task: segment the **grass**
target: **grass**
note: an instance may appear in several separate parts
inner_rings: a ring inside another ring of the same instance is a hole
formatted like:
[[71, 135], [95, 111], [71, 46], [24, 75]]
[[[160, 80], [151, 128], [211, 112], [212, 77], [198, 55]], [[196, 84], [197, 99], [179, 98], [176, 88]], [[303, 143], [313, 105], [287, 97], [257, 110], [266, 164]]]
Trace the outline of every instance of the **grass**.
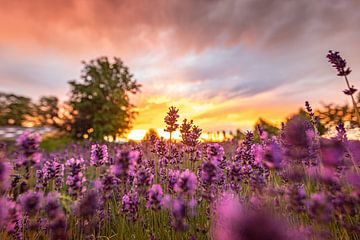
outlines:
[[75, 141], [69, 135], [65, 134], [60, 134], [62, 135], [57, 134], [57, 135], [44, 138], [40, 144], [40, 148], [44, 150], [45, 151], [52, 152], [52, 151], [64, 149], [68, 144], [75, 143]]

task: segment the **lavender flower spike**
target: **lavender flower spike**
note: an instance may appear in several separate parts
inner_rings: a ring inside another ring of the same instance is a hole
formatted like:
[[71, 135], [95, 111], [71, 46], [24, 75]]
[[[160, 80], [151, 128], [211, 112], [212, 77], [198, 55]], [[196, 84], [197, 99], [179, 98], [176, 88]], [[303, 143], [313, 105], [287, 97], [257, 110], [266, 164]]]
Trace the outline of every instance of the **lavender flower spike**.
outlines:
[[352, 101], [355, 113], [356, 114], [359, 126], [360, 128], [360, 116], [356, 101], [355, 100], [353, 95], [357, 90], [354, 86], [350, 86], [347, 76], [351, 73], [351, 68], [347, 67], [347, 63], [345, 59], [342, 58], [339, 54], [339, 52], [330, 50], [329, 51], [327, 55], [328, 60], [332, 65], [338, 72], [338, 76], [343, 76], [345, 79], [348, 88], [343, 91], [345, 94], [351, 96]]

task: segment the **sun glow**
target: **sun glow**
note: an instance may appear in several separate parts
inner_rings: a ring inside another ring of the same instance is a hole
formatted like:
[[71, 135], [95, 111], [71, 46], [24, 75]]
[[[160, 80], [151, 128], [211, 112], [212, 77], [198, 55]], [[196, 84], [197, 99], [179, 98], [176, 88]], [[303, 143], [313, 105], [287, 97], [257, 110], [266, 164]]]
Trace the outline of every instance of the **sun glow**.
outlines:
[[144, 138], [146, 134], [146, 130], [142, 129], [135, 129], [131, 130], [127, 137], [127, 139], [135, 141], [140, 141]]
[[[116, 141], [140, 141], [144, 139], [148, 130], [142, 129], [132, 129], [126, 138], [117, 138]], [[200, 137], [200, 141], [207, 142], [205, 141], [219, 142], [227, 140], [226, 136], [221, 133], [217, 132], [203, 132]], [[165, 129], [157, 128], [159, 129], [155, 129], [158, 135], [163, 138], [165, 139], [169, 139], [170, 137], [170, 133], [165, 131], [163, 130]], [[181, 135], [180, 131], [176, 131], [172, 133], [172, 139], [176, 141], [180, 141], [181, 139]]]

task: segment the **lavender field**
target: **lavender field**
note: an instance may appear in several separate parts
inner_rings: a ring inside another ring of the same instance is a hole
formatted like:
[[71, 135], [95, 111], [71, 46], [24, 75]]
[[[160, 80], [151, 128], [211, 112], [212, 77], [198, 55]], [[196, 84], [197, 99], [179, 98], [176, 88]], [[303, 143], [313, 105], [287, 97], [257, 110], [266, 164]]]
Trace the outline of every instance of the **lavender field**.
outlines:
[[0, 0], [0, 240], [360, 240], [360, 51], [360, 0], [109, 0]]
[[16, 146], [10, 149], [5, 145], [1, 146], [0, 178], [1, 182], [0, 214], [1, 230], [0, 239], [214, 239], [218, 240], [229, 239], [359, 239], [360, 186], [359, 163], [360, 150], [358, 141], [348, 141], [343, 125], [337, 126], [337, 135], [330, 139], [320, 138], [312, 121], [308, 122], [300, 118], [294, 118], [283, 126], [278, 137], [270, 137], [258, 127], [259, 138], [254, 141], [254, 134], [248, 131], [243, 142], [231, 141], [219, 143], [206, 143], [198, 141], [202, 129], [185, 120], [179, 127], [177, 120], [179, 116], [177, 108], [171, 108], [164, 120], [170, 133], [180, 127], [182, 140], [178, 142], [157, 138], [153, 135], [143, 142], [123, 144], [86, 142], [68, 145], [63, 149], [51, 152], [44, 152], [39, 149], [40, 135], [24, 133], [17, 139]]

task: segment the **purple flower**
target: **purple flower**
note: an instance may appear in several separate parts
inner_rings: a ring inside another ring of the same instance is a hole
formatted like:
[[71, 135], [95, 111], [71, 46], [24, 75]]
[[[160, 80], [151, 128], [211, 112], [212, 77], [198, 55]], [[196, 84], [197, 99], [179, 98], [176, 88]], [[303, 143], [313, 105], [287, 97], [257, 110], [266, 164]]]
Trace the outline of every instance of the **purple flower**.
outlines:
[[204, 161], [201, 166], [200, 175], [201, 181], [206, 185], [210, 185], [218, 180], [220, 170], [217, 165], [217, 161], [210, 161], [206, 160], [208, 161]]
[[187, 204], [184, 200], [184, 199], [180, 197], [180, 198], [173, 199], [168, 195], [166, 195], [163, 200], [163, 201], [162, 205], [166, 208], [170, 210], [172, 218], [172, 225], [176, 231], [182, 231], [186, 230], [188, 226], [186, 222], [186, 218], [189, 214], [188, 213], [189, 208]]
[[165, 140], [161, 136], [161, 138], [156, 140], [155, 143], [154, 147], [152, 151], [152, 152], [156, 153], [159, 157], [160, 158], [166, 157], [165, 156], [167, 152], [167, 145]]
[[51, 240], [66, 239], [67, 239], [67, 230], [66, 218], [64, 214], [58, 214], [56, 217], [49, 222], [49, 227], [51, 234]]
[[62, 208], [59, 201], [60, 193], [56, 192], [50, 192], [45, 198], [44, 209], [50, 219], [52, 219], [56, 218], [56, 216], [62, 212]]
[[180, 176], [180, 171], [178, 170], [169, 169], [168, 176], [168, 188], [170, 192], [173, 192], [176, 184]]
[[131, 152], [125, 151], [121, 151], [121, 152], [117, 154], [114, 165], [113, 164], [110, 168], [110, 172], [120, 179], [125, 179], [129, 176], [134, 176], [135, 174], [135, 169], [138, 157], [139, 157], [139, 152], [137, 151], [129, 151]]
[[311, 128], [310, 124], [300, 117], [295, 117], [291, 119], [286, 125], [282, 133], [282, 140], [285, 147], [285, 151], [287, 155], [293, 159], [297, 160], [301, 160], [305, 159], [309, 154], [309, 149], [311, 145], [312, 141], [310, 141], [309, 136], [309, 129]]
[[328, 167], [334, 167], [338, 166], [342, 163], [343, 159], [344, 151], [344, 147], [340, 141], [333, 139], [321, 139], [320, 143], [320, 147], [322, 159], [323, 164]]
[[55, 187], [56, 189], [60, 189], [62, 186], [64, 174], [64, 168], [65, 170], [64, 164], [60, 163], [58, 159], [57, 158], [53, 158], [45, 161], [41, 171], [42, 172], [43, 182], [44, 186], [46, 186], [50, 180], [54, 179], [55, 181]]
[[135, 183], [138, 190], [143, 194], [145, 193], [147, 188], [153, 183], [154, 176], [151, 170], [151, 169], [145, 167], [141, 167], [139, 168], [138, 168], [135, 180]]
[[259, 188], [264, 186], [266, 178], [268, 174], [268, 170], [259, 163], [255, 161], [254, 149], [257, 146], [253, 144], [253, 133], [247, 132], [245, 139], [240, 147], [237, 149], [236, 154], [233, 158], [233, 162], [231, 163], [230, 168], [229, 174], [233, 183], [234, 190], [238, 190], [237, 183], [240, 181], [244, 183], [250, 183], [252, 188]]
[[326, 57], [328, 58], [328, 60], [332, 65], [338, 72], [338, 76], [346, 76], [350, 74], [351, 72], [351, 70], [348, 66], [347, 68], [347, 63], [345, 59], [342, 58], [339, 54], [339, 52], [330, 50], [329, 51]]
[[194, 151], [196, 146], [199, 142], [199, 139], [201, 135], [202, 130], [193, 124], [193, 120], [190, 120], [188, 123], [187, 119], [184, 119], [182, 124], [180, 127], [180, 131], [182, 139], [182, 143], [188, 147], [187, 151], [192, 152]]
[[19, 196], [19, 201], [21, 206], [25, 213], [29, 214], [33, 214], [39, 211], [42, 203], [43, 198], [43, 194], [40, 192], [28, 191]]
[[129, 220], [130, 218], [133, 222], [134, 221], [137, 219], [138, 213], [138, 205], [139, 201], [137, 193], [134, 191], [132, 191], [125, 194], [122, 199], [122, 211]]
[[110, 199], [112, 197], [114, 189], [119, 183], [120, 182], [119, 179], [114, 176], [110, 174], [106, 174], [100, 177], [100, 188], [103, 195], [104, 200]]
[[160, 209], [163, 196], [163, 191], [161, 185], [157, 184], [155, 184], [149, 189], [148, 194], [148, 198], [146, 206], [148, 208], [152, 208], [157, 210]]
[[197, 179], [195, 174], [188, 169], [187, 169], [181, 173], [179, 178], [174, 188], [175, 192], [180, 193], [188, 194], [192, 195], [195, 193], [197, 186]]
[[171, 106], [164, 120], [166, 124], [165, 132], [169, 132], [170, 136], [170, 141], [171, 143], [172, 136], [172, 132], [176, 131], [179, 125], [178, 123], [177, 125], [177, 121], [179, 117], [178, 112], [179, 110], [172, 106]]
[[86, 180], [85, 176], [83, 175], [82, 170], [84, 170], [84, 160], [81, 158], [75, 159], [77, 158], [72, 158], [66, 162], [66, 166], [70, 167], [70, 172], [68, 176], [66, 182], [67, 187], [68, 185], [68, 191], [71, 195], [75, 195], [75, 197], [78, 193], [82, 193], [85, 189], [83, 186], [83, 184]]
[[226, 194], [215, 204], [215, 216], [213, 228], [213, 238], [216, 240], [261, 240], [274, 239], [278, 240], [293, 239], [289, 235], [288, 229], [284, 223], [271, 214], [263, 210], [253, 210], [244, 208], [232, 195]]
[[2, 226], [6, 226], [9, 216], [9, 207], [12, 203], [7, 199], [3, 197], [0, 197], [0, 231], [3, 230]]
[[85, 193], [83, 197], [77, 202], [75, 203], [74, 207], [75, 211], [79, 217], [86, 219], [89, 219], [93, 217], [98, 209], [100, 205], [99, 202], [98, 193], [95, 191], [90, 191], [86, 193]]
[[9, 163], [4, 161], [0, 159], [0, 193], [1, 191], [5, 191], [9, 188], [10, 184], [10, 179], [11, 167]]
[[354, 174], [356, 173], [349, 172], [346, 177], [347, 180], [353, 188], [356, 193], [360, 196], [360, 175], [358, 174]]
[[308, 138], [306, 133], [309, 128], [305, 120], [304, 120], [299, 117], [294, 117], [285, 125], [284, 132], [284, 139], [283, 139], [286, 145], [289, 145], [295, 147], [299, 147], [303, 148], [308, 146]]
[[258, 145], [254, 148], [255, 162], [260, 163], [270, 169], [279, 169], [280, 167], [283, 156], [281, 147], [276, 142], [272, 142], [263, 146]]
[[39, 152], [38, 153], [41, 140], [41, 136], [37, 133], [31, 134], [30, 133], [26, 131], [21, 135], [17, 138], [16, 143], [19, 147], [25, 158], [25, 161], [22, 162], [23, 164], [28, 163], [31, 165], [35, 164], [40, 162], [41, 155]]
[[164, 120], [167, 125], [165, 129], [166, 132], [170, 132], [170, 134], [175, 131], [178, 127], [177, 121], [179, 117], [178, 112], [179, 110], [172, 106], [171, 106]]
[[344, 125], [343, 121], [342, 123], [341, 121], [336, 127], [337, 134], [335, 138], [340, 141], [345, 142], [347, 142], [348, 139], [347, 138], [346, 131]]
[[106, 145], [94, 144], [91, 147], [91, 162], [90, 160], [91, 165], [98, 166], [104, 165], [108, 163], [108, 150]]
[[305, 210], [305, 203], [306, 195], [305, 190], [303, 186], [299, 186], [295, 184], [291, 184], [286, 190], [286, 193], [285, 198], [287, 202], [288, 206], [287, 205], [288, 209], [292, 209], [298, 212], [301, 212]]
[[309, 203], [308, 204], [308, 209], [310, 216], [319, 220], [323, 222], [328, 223], [331, 219], [333, 208], [329, 200], [325, 194], [326, 193], [320, 192], [322, 193], [315, 193], [311, 194]]
[[349, 95], [353, 95], [357, 90], [354, 86], [350, 86], [352, 87], [348, 87], [350, 88], [348, 89], [343, 90], [344, 94]]
[[66, 227], [66, 220], [61, 204], [60, 206], [59, 198], [60, 194], [56, 192], [57, 193], [50, 193], [46, 196], [45, 200], [44, 209], [47, 214], [48, 218], [48, 227], [50, 231], [51, 235], [50, 235], [52, 240], [62, 239], [66, 239], [67, 238]]
[[[19, 204], [16, 204], [16, 203], [9, 200], [5, 200], [5, 201], [1, 202], [1, 206], [3, 202], [4, 204], [5, 202], [4, 208], [5, 206], [7, 210], [6, 214], [6, 218], [3, 219], [7, 222], [5, 222], [5, 225], [0, 225], [1, 230], [1, 226], [5, 226], [6, 230], [9, 234], [13, 235], [14, 239], [20, 240], [23, 239], [22, 230], [22, 221], [23, 221]], [[0, 216], [1, 220], [2, 216]]]
[[223, 161], [224, 157], [224, 148], [218, 143], [214, 143], [216, 144], [209, 144], [206, 149], [206, 156], [208, 160], [220, 163]]

